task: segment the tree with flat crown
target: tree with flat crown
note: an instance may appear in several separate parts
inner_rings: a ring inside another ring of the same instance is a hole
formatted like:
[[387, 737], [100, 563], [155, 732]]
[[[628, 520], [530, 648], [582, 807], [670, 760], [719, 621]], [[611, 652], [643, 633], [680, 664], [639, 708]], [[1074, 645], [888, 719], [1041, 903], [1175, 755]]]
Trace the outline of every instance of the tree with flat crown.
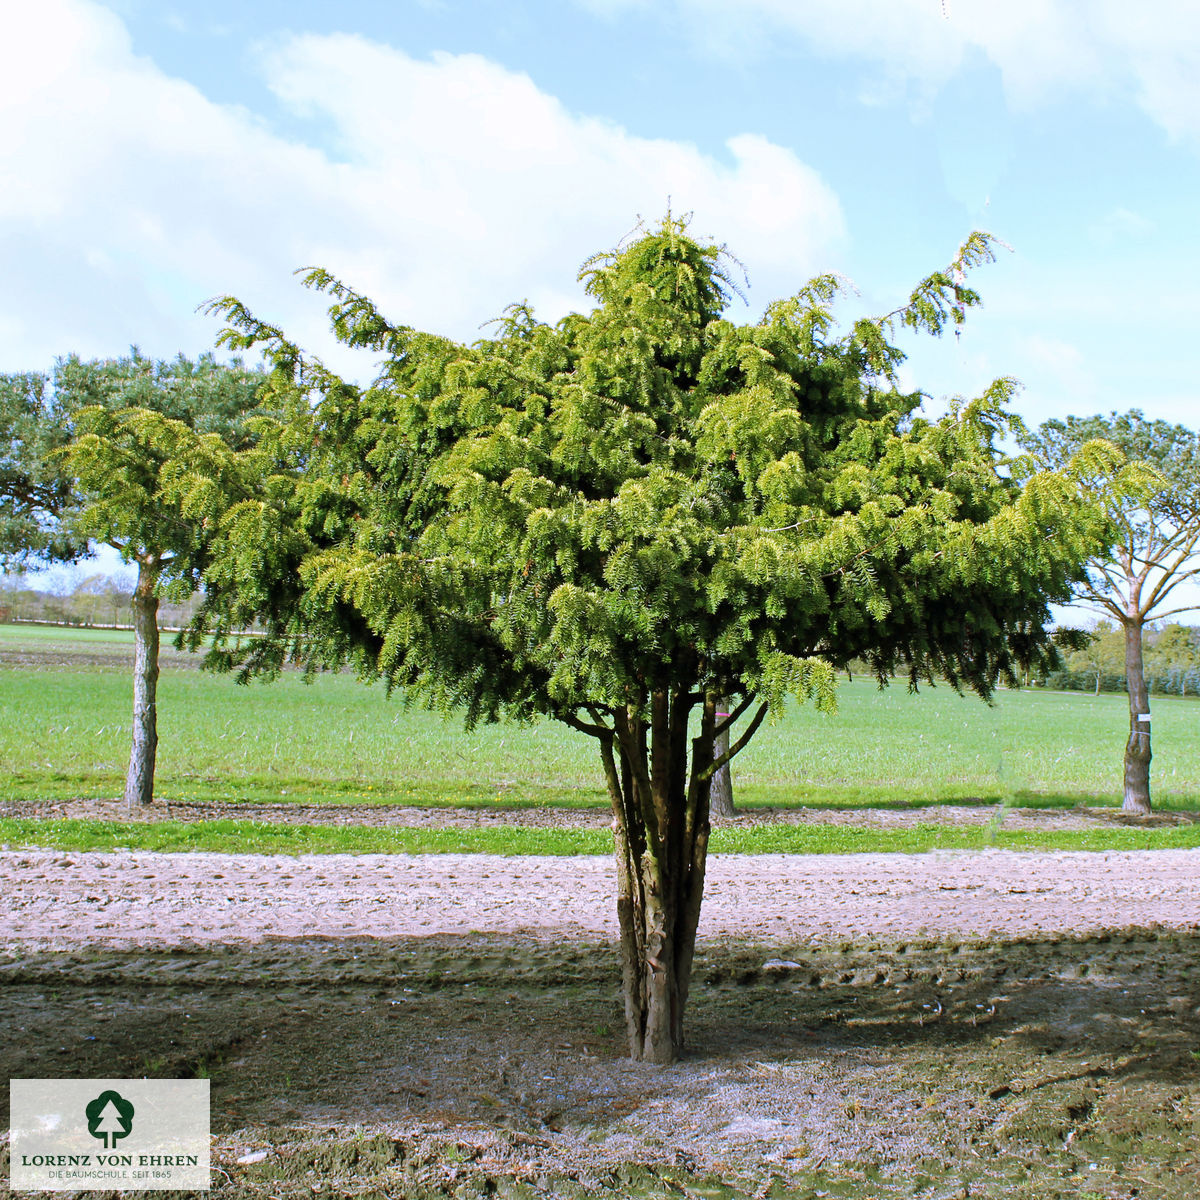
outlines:
[[[1114, 473], [1098, 475], [1086, 483], [1091, 493], [1102, 505], [1111, 527], [1102, 547], [1088, 559], [1088, 571], [1077, 587], [1077, 599], [1117, 621], [1124, 638], [1124, 671], [1129, 704], [1129, 729], [1123, 759], [1123, 810], [1138, 816], [1152, 812], [1150, 781], [1152, 750], [1149, 692], [1145, 675], [1145, 632], [1147, 624], [1200, 607], [1184, 586], [1200, 577], [1200, 432], [1161, 420], [1150, 420], [1138, 409], [1125, 413], [1047, 421], [1035, 431], [1024, 431], [1020, 440], [1040, 467], [1061, 467], [1085, 445], [1101, 438], [1117, 447], [1123, 456]], [[1143, 469], [1142, 486], [1127, 486], [1139, 467]]]
[[[580, 276], [597, 307], [548, 326], [521, 304], [509, 309], [491, 337], [468, 346], [388, 322], [370, 302], [318, 269], [305, 282], [333, 296], [332, 323], [341, 340], [385, 356], [377, 380], [362, 388], [340, 379], [231, 297], [213, 304], [227, 317], [226, 342], [268, 352], [278, 395], [291, 395], [297, 484], [285, 500], [248, 502], [227, 514], [197, 628], [216, 631], [215, 662], [250, 673], [275, 669], [290, 656], [316, 669], [348, 662], [434, 708], [463, 710], [468, 721], [551, 716], [595, 740], [612, 807], [625, 1012], [632, 1057], [667, 1064], [679, 1055], [705, 876], [711, 779], [791, 697], [832, 709], [837, 670], [854, 657], [868, 661], [882, 682], [900, 672], [914, 685], [937, 674], [984, 697], [1019, 666], [1054, 661], [1046, 602], [1066, 599], [1102, 522], [1078, 501], [1070, 470], [1035, 474], [1019, 486], [1004, 470], [995, 447], [1011, 382], [935, 421], [919, 415], [920, 394], [897, 391], [895, 332], [905, 326], [937, 334], [979, 300], [958, 273], [991, 257], [989, 239], [973, 234], [949, 269], [927, 277], [900, 310], [834, 335], [835, 278], [821, 276], [747, 326], [723, 318], [731, 286], [722, 249], [690, 238], [683, 222], [669, 216], [660, 227], [586, 263]], [[238, 648], [230, 632], [253, 616], [268, 635]], [[713, 745], [728, 731], [728, 749], [717, 758]]]
[[157, 609], [163, 593], [182, 599], [197, 587], [207, 564], [207, 545], [221, 515], [234, 503], [259, 487], [261, 455], [256, 448], [257, 422], [271, 423], [257, 401], [264, 374], [235, 363], [223, 365], [207, 354], [194, 362], [181, 355], [167, 362], [149, 360], [135, 350], [126, 358], [85, 362], [73, 356], [59, 361], [54, 374], [55, 393], [71, 420], [52, 457], [55, 477], [65, 481], [66, 499], [54, 515], [69, 544], [86, 548], [93, 540], [114, 547], [138, 572], [132, 599], [134, 635], [133, 724], [124, 799], [133, 806], [152, 802], [157, 748], [157, 692], [160, 640]]
[[0, 570], [18, 572], [51, 562], [69, 562], [86, 553], [86, 540], [73, 537], [61, 518], [70, 510], [74, 497], [70, 479], [60, 470], [55, 456], [69, 440], [71, 427], [70, 398], [49, 385], [48, 376], [33, 372], [0, 375]]

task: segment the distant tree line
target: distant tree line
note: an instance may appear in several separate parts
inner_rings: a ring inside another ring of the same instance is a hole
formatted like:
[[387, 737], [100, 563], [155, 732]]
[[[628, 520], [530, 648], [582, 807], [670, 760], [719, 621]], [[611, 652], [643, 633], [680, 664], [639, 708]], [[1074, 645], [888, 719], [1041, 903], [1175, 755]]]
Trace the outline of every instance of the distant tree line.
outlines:
[[[1200, 697], [1200, 628], [1173, 623], [1147, 628], [1144, 634], [1144, 672], [1146, 688], [1151, 694]], [[1047, 688], [1059, 690], [1124, 693], [1129, 690], [1125, 667], [1126, 649], [1124, 632], [1109, 621], [1101, 621], [1093, 628], [1089, 646], [1064, 655], [1063, 670], [1049, 673], [1040, 681]]]
[[[53, 587], [44, 586], [35, 576], [0, 576], [0, 623], [21, 622], [43, 622], [78, 627], [109, 627], [132, 628], [133, 583], [115, 576], [99, 573]], [[177, 602], [164, 600], [159, 607], [159, 622], [163, 629], [183, 629], [191, 622], [199, 606], [199, 599], [193, 596]]]

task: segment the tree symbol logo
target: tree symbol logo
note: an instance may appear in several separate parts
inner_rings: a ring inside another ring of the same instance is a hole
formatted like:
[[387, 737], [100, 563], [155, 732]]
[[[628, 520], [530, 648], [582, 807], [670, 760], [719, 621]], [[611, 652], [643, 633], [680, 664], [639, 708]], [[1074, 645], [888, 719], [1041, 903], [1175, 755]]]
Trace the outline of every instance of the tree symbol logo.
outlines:
[[103, 1140], [105, 1149], [112, 1150], [117, 1140], [125, 1137], [131, 1132], [134, 1113], [134, 1105], [114, 1090], [106, 1090], [85, 1107], [89, 1133], [94, 1137]]

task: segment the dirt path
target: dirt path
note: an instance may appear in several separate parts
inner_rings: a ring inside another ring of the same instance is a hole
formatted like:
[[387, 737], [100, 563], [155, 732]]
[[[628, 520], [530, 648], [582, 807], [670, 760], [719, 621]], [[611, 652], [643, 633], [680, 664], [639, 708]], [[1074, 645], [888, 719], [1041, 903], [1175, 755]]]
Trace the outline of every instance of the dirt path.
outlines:
[[[5, 942], [48, 948], [78, 944], [157, 945], [302, 936], [379, 937], [518, 932], [546, 939], [615, 936], [613, 863], [606, 857], [517, 858], [487, 855], [261, 856], [242, 855], [25, 851], [0, 853], [0, 924]], [[1116, 925], [1184, 929], [1200, 925], [1200, 850], [1184, 851], [1087, 853], [940, 852], [920, 855], [712, 856], [699, 938], [826, 943], [847, 939], [1085, 934]]]
[[1200, 1183], [1200, 852], [714, 857], [688, 1014], [689, 1055], [667, 1071], [625, 1058], [608, 859], [465, 856], [275, 857], [24, 851], [0, 854], [0, 1071], [12, 1078], [211, 1078], [215, 1200], [364, 1196], [612, 1199], [692, 1196], [718, 1200], [972, 1196], [1011, 1200], [1196, 1200]]

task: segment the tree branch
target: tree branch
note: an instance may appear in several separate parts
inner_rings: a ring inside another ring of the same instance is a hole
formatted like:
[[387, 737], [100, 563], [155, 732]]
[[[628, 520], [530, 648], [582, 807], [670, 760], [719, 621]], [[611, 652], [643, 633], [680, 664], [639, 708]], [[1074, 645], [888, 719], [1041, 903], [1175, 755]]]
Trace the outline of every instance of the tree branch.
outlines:
[[[602, 706], [595, 704], [585, 704], [585, 708], [597, 726], [614, 731], [611, 726], [606, 725]], [[608, 712], [609, 717], [612, 717], [611, 708]]]
[[733, 759], [748, 743], [761, 724], [767, 713], [769, 705], [763, 703], [743, 734], [724, 754], [714, 760], [700, 777], [703, 781], [711, 778], [718, 770]]
[[1122, 622], [1126, 620], [1127, 613], [1113, 601], [1092, 591], [1083, 598], [1088, 603], [1074, 602], [1072, 607], [1078, 607], [1097, 615], [1112, 615]]
[[1154, 620], [1160, 620], [1172, 616], [1195, 611], [1200, 608], [1200, 600], [1195, 604], [1182, 606], [1178, 608], [1159, 613], [1154, 614]]
[[[1110, 589], [1121, 596], [1121, 588], [1130, 582], [1130, 577], [1128, 573], [1124, 577], [1114, 574], [1107, 565], [1092, 560], [1089, 565], [1103, 575]], [[1100, 596], [1098, 591], [1093, 592], [1098, 600]]]
[[734, 710], [726, 715], [725, 719], [718, 722], [715, 726], [713, 731], [714, 737], [719, 737], [725, 730], [729, 728], [740, 718], [753, 702], [756, 694], [751, 692], [747, 694]]
[[1176, 584], [1200, 572], [1200, 565], [1185, 572], [1180, 569], [1194, 555], [1196, 543], [1200, 538], [1200, 529], [1194, 536], [1181, 545], [1172, 562], [1164, 564], [1161, 561], [1153, 564], [1163, 571], [1162, 577], [1155, 583], [1145, 604], [1145, 611], [1149, 612], [1159, 601], [1163, 599]]
[[571, 713], [555, 713], [556, 718], [571, 727], [590, 736], [602, 739], [608, 739], [614, 735], [614, 731], [601, 723], [593, 725], [580, 720]]
[[1165, 575], [1152, 590], [1150, 599], [1145, 603], [1143, 611], [1148, 615], [1160, 603], [1180, 584], [1200, 574], [1200, 568], [1183, 573]]

